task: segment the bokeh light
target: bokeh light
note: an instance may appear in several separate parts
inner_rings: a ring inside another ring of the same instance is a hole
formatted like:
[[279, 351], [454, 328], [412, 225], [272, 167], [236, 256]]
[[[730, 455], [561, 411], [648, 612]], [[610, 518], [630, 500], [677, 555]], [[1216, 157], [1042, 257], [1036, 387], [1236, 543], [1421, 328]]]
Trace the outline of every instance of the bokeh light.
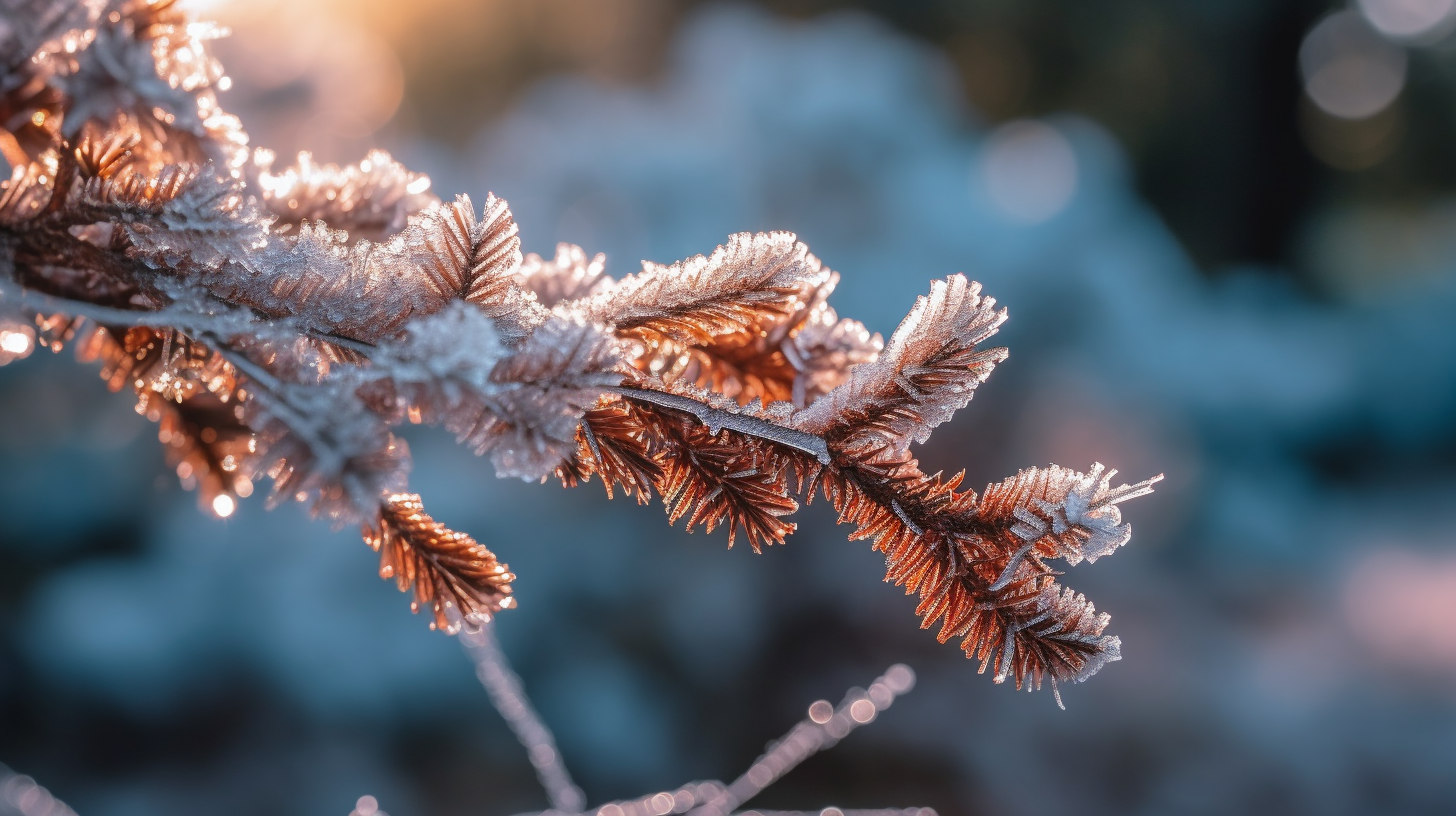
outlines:
[[1352, 119], [1331, 115], [1307, 97], [1299, 105], [1299, 124], [1305, 144], [1313, 155], [1328, 166], [1345, 171], [1360, 171], [1374, 167], [1392, 157], [1400, 148], [1408, 130], [1405, 107], [1398, 102], [1369, 117]]
[[31, 354], [35, 346], [35, 331], [30, 327], [17, 322], [0, 320], [0, 366], [16, 360], [23, 359]]
[[358, 798], [353, 809], [348, 816], [390, 816], [380, 808], [378, 800], [373, 795], [365, 795]]
[[1043, 222], [1055, 216], [1068, 206], [1079, 185], [1077, 160], [1069, 141], [1055, 128], [1041, 121], [1024, 120], [1007, 123], [989, 134], [979, 169], [989, 197], [1010, 219], [1031, 224]]
[[1417, 41], [1429, 41], [1448, 33], [1456, 17], [1456, 0], [1358, 0], [1359, 9], [1374, 27], [1387, 36]]
[[1373, 663], [1396, 674], [1424, 674], [1449, 682], [1456, 681], [1456, 548], [1449, 544], [1433, 552], [1394, 548], [1379, 548], [1362, 556], [1350, 569], [1344, 585], [1344, 610], [1348, 623]]
[[265, 144], [281, 156], [280, 169], [290, 163], [292, 155], [306, 149], [325, 161], [356, 161], [369, 149], [378, 145], [375, 134], [393, 118], [404, 96], [404, 76], [400, 61], [386, 36], [358, 20], [349, 5], [333, 2], [298, 3], [285, 0], [211, 0], [203, 4], [206, 14], [228, 26], [232, 35], [218, 42], [216, 51], [229, 72], [224, 106], [248, 120], [250, 133], [257, 144]]
[[1405, 84], [1407, 61], [1405, 51], [1382, 36], [1356, 11], [1341, 11], [1326, 17], [1307, 34], [1300, 48], [1299, 61], [1307, 95], [1325, 112], [1344, 119], [1360, 119], [1379, 113], [1396, 99]]

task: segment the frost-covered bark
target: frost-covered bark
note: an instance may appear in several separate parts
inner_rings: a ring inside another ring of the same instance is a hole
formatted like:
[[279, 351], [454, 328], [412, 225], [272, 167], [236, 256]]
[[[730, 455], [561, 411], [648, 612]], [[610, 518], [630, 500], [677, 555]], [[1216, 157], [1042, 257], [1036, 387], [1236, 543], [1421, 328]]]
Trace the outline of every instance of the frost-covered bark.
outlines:
[[827, 305], [838, 278], [791, 233], [737, 234], [710, 253], [611, 280], [600, 257], [563, 243], [551, 260], [522, 255], [513, 216], [502, 199], [440, 201], [428, 181], [377, 150], [354, 166], [318, 165], [306, 154], [282, 169], [273, 153], [254, 146], [212, 93], [222, 71], [207, 53], [212, 28], [187, 21], [169, 2], [0, 0], [0, 151], [14, 170], [0, 192], [0, 363], [75, 341], [115, 390], [131, 388], [159, 429], [170, 460], [207, 508], [226, 516], [267, 477], [271, 501], [302, 500], [336, 523], [360, 524], [390, 577], [446, 631], [477, 626], [511, 604], [509, 571], [484, 545], [433, 520], [407, 488], [408, 449], [391, 430], [405, 421], [443, 426], [507, 476], [578, 483], [594, 476], [641, 501], [659, 493], [671, 520], [745, 536], [754, 549], [783, 542], [800, 501], [820, 493], [887, 557], [888, 579], [919, 595], [924, 627], [936, 623], [986, 670], [1021, 687], [1085, 679], [1120, 652], [1090, 601], [1058, 584], [1050, 561], [1096, 560], [1128, 540], [1116, 504], [1149, 491], [1153, 480], [1114, 488], [1099, 464], [1088, 475], [1060, 468], [1029, 469], [979, 495], [920, 470], [909, 449], [966, 404], [1006, 351], [980, 348], [1006, 316], [963, 275], [935, 281], [887, 344]]

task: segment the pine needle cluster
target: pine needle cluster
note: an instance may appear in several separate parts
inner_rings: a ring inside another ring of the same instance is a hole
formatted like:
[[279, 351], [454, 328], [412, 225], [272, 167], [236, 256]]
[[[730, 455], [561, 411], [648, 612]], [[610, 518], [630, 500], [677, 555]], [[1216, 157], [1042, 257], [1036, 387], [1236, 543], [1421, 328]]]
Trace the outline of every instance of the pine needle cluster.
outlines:
[[821, 496], [887, 559], [887, 579], [918, 595], [920, 619], [1002, 681], [1027, 689], [1086, 679], [1120, 652], [1090, 600], [1058, 583], [1054, 562], [1096, 561], [1129, 540], [1117, 504], [1149, 492], [1156, 479], [1113, 487], [1113, 471], [1029, 468], [976, 494], [954, 476], [923, 473], [910, 449], [965, 405], [1007, 352], [984, 346], [1007, 314], [961, 274], [935, 281], [887, 342], [828, 305], [838, 277], [790, 233], [737, 234], [709, 254], [611, 279], [601, 257], [563, 243], [551, 259], [522, 254], [514, 218], [502, 199], [439, 201], [428, 180], [377, 151], [352, 166], [319, 165], [306, 154], [281, 171], [270, 151], [251, 146], [240, 122], [221, 108], [214, 91], [226, 78], [206, 47], [217, 29], [190, 21], [168, 0], [0, 0], [0, 152], [13, 170], [0, 191], [0, 362], [73, 343], [113, 390], [135, 393], [139, 411], [155, 422], [169, 463], [205, 508], [225, 517], [265, 481], [270, 505], [297, 499], [334, 524], [359, 524], [390, 578], [445, 632], [474, 629], [513, 603], [510, 571], [483, 544], [432, 519], [408, 488], [409, 452], [394, 430], [403, 422], [443, 426], [505, 476], [577, 485], [592, 479], [643, 504], [658, 496], [671, 522], [725, 532], [756, 550], [784, 542], [799, 504]]

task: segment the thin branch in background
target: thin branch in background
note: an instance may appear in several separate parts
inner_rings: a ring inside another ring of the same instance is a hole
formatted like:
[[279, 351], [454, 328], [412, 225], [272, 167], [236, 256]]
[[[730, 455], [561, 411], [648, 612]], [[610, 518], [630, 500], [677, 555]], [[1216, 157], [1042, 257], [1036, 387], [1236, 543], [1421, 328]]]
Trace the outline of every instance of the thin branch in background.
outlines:
[[[809, 706], [807, 717], [776, 741], [738, 778], [727, 787], [717, 781], [691, 782], [673, 791], [656, 792], [636, 799], [605, 804], [595, 810], [595, 816], [664, 816], [687, 813], [691, 816], [727, 816], [815, 753], [832, 747], [857, 727], [870, 723], [898, 697], [912, 690], [916, 678], [910, 667], [896, 663], [866, 689], [852, 688], [837, 707], [822, 699]], [[461, 633], [461, 640], [490, 699], [525, 748], [553, 808], [526, 816], [566, 816], [586, 811], [584, 792], [572, 782], [552, 733], [534, 709], [495, 638], [490, 623]], [[15, 774], [0, 763], [0, 816], [77, 816], [73, 811], [29, 777]], [[931, 808], [873, 809], [842, 809], [832, 806], [816, 811], [757, 810], [738, 812], [740, 816], [938, 816]], [[361, 796], [349, 816], [386, 816], [374, 796]]]
[[742, 811], [734, 816], [937, 816], [937, 812], [930, 808], [905, 808], [869, 809], [843, 809], [835, 807], [828, 807], [817, 811], [756, 810]]
[[580, 813], [586, 809], [586, 800], [583, 792], [573, 781], [564, 763], [553, 734], [537, 713], [525, 693], [519, 676], [512, 670], [493, 633], [493, 623], [486, 623], [475, 630], [461, 633], [461, 642], [476, 667], [476, 674], [494, 706], [500, 713], [524, 748], [554, 810], [563, 813]]
[[[857, 727], [870, 723], [898, 697], [913, 689], [915, 678], [912, 668], [896, 663], [870, 685], [869, 689], [851, 688], [837, 707], [822, 699], [810, 705], [806, 718], [775, 742], [743, 774], [728, 785], [715, 780], [688, 783], [672, 791], [655, 792], [630, 800], [611, 802], [596, 808], [593, 816], [665, 816], [685, 813], [691, 816], [814, 816], [938, 816], [932, 808], [874, 809], [842, 809], [831, 806], [817, 811], [736, 810], [811, 756], [836, 744]], [[488, 664], [516, 680], [514, 699], [531, 712], [518, 683], [497, 647]], [[567, 816], [580, 810], [555, 807], [556, 797], [552, 795], [553, 809], [518, 816]], [[534, 726], [545, 730], [545, 726], [531, 714]], [[477, 666], [488, 665], [477, 658]], [[492, 690], [492, 701], [500, 700]], [[507, 720], [506, 710], [497, 702]], [[466, 639], [467, 649], [475, 648]], [[522, 743], [531, 746], [523, 736]]]
[[725, 816], [775, 782], [806, 759], [818, 752], [832, 747], [856, 728], [873, 721], [881, 710], [887, 709], [897, 697], [912, 689], [915, 681], [914, 671], [903, 664], [895, 664], [873, 682], [868, 690], [854, 688], [848, 691], [837, 708], [824, 700], [816, 701], [809, 708], [807, 717], [791, 729], [784, 737], [770, 745], [745, 773], [735, 780], [718, 796], [693, 811], [693, 816]]
[[0, 762], [0, 816], [76, 816], [75, 812], [28, 776], [17, 774]]

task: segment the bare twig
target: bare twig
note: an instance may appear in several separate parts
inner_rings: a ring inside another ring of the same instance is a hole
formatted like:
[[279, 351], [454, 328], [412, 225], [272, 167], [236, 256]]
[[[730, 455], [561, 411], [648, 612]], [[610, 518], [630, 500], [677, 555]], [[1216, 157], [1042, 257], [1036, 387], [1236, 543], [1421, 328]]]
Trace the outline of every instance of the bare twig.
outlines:
[[564, 763], [553, 734], [541, 719], [524, 692], [520, 678], [511, 668], [493, 633], [493, 623], [484, 623], [477, 631], [464, 630], [460, 637], [465, 650], [475, 664], [477, 677], [485, 689], [493, 705], [500, 713], [525, 749], [554, 810], [563, 813], [579, 813], [586, 809], [585, 794], [573, 781]]
[[[664, 816], [687, 813], [691, 816], [728, 816], [732, 814], [767, 816], [904, 816], [937, 816], [931, 808], [845, 810], [832, 806], [818, 811], [736, 811], [741, 806], [815, 753], [832, 747], [856, 728], [871, 722], [899, 696], [911, 690], [915, 679], [913, 671], [903, 664], [895, 664], [873, 682], [868, 689], [852, 688], [837, 707], [824, 700], [813, 703], [809, 708], [807, 717], [780, 739], [770, 744], [767, 751], [755, 761], [745, 773], [728, 785], [715, 780], [692, 782], [673, 790], [655, 792], [633, 799], [606, 803], [594, 809], [595, 816]], [[554, 808], [518, 816], [566, 816], [579, 811]]]
[[75, 812], [63, 802], [54, 797], [47, 789], [39, 785], [31, 777], [17, 774], [0, 762], [0, 816], [76, 816]]
[[803, 761], [818, 752], [831, 747], [857, 727], [873, 721], [879, 711], [888, 708], [896, 697], [909, 691], [914, 685], [914, 672], [907, 666], [897, 663], [873, 682], [868, 690], [851, 688], [837, 708], [822, 700], [811, 705], [806, 718], [792, 728], [784, 737], [770, 745], [768, 750], [718, 796], [692, 811], [693, 816], [725, 816], [775, 782]]

